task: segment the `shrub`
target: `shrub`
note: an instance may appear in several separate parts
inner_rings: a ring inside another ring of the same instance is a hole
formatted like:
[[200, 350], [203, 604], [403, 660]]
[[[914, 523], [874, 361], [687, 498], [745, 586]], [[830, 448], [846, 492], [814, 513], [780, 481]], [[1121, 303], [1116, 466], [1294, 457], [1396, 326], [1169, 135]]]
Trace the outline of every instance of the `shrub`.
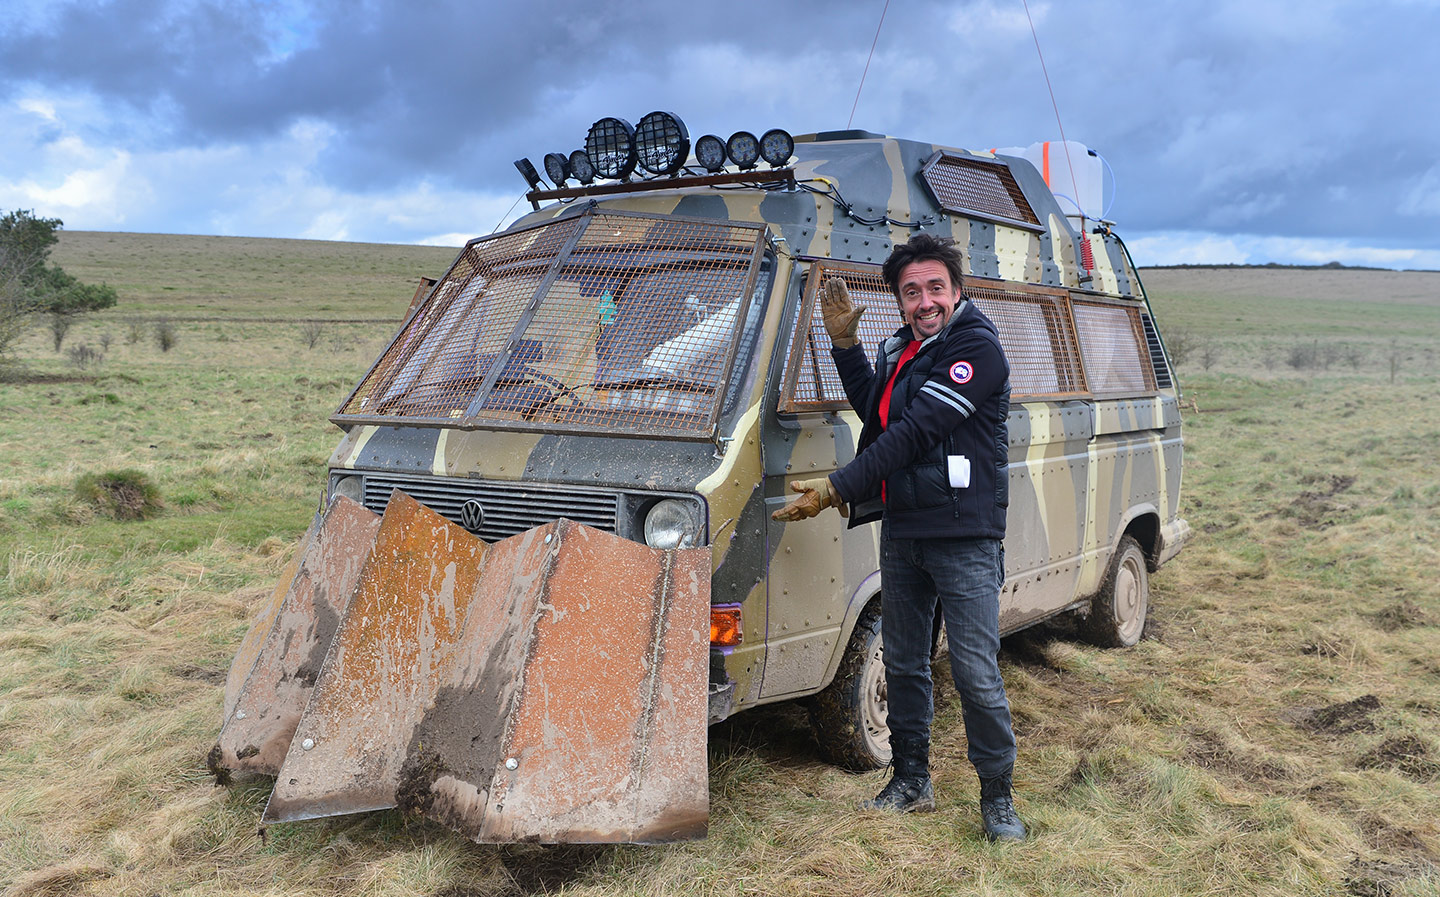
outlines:
[[100, 366], [104, 359], [103, 351], [92, 348], [88, 344], [82, 343], [68, 350], [69, 359], [74, 366], [81, 369]]
[[1291, 346], [1286, 360], [1288, 365], [1295, 370], [1306, 370], [1316, 368], [1319, 363], [1319, 350], [1318, 341], [1311, 343], [1301, 343]]
[[323, 335], [325, 329], [323, 323], [311, 320], [303, 323], [301, 333], [301, 340], [308, 348], [313, 350]]
[[155, 342], [162, 352], [168, 352], [177, 343], [177, 336], [174, 324], [167, 319], [160, 319], [154, 323]]
[[73, 322], [73, 314], [68, 311], [54, 311], [49, 314], [49, 326], [53, 340], [54, 352], [60, 352], [63, 342]]
[[147, 519], [156, 515], [163, 509], [163, 503], [158, 489], [143, 472], [129, 469], [96, 474], [84, 474], [75, 483], [75, 493], [77, 498], [92, 505], [117, 520], [132, 520]]
[[1165, 340], [1165, 346], [1169, 353], [1173, 365], [1177, 368], [1184, 365], [1196, 346], [1197, 338], [1186, 328], [1172, 328]]
[[1222, 354], [1223, 350], [1219, 344], [1212, 340], [1206, 339], [1201, 342], [1200, 347], [1200, 359], [1203, 369], [1208, 372], [1219, 360]]

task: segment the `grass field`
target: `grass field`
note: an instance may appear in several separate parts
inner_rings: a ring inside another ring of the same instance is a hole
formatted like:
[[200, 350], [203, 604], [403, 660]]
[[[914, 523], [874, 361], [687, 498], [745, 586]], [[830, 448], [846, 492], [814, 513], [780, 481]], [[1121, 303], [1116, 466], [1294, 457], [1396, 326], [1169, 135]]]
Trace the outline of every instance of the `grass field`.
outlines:
[[[941, 693], [934, 750], [940, 812], [901, 819], [857, 814], [853, 806], [884, 783], [882, 774], [851, 775], [820, 762], [797, 706], [747, 712], [711, 730], [711, 837], [665, 847], [482, 847], [395, 811], [256, 829], [270, 783], [261, 777], [217, 788], [203, 765], [218, 730], [222, 683], [237, 643], [311, 516], [338, 431], [326, 421], [390, 333], [413, 291], [416, 276], [444, 271], [453, 249], [65, 232], [55, 260], [77, 275], [119, 286], [121, 306], [76, 324], [59, 354], [41, 329], [21, 343], [27, 377], [0, 383], [0, 885], [8, 894], [323, 895], [890, 895], [1440, 894], [1440, 576], [1440, 371], [1440, 273], [1161, 269], [1144, 273], [1164, 333], [1192, 340], [1183, 375], [1187, 448], [1184, 510], [1197, 538], [1154, 578], [1148, 637], [1134, 650], [1098, 650], [1050, 628], [1008, 638], [1002, 658], [1020, 742], [1016, 801], [1034, 836], [1023, 844], [992, 846], [982, 840], [957, 703]], [[74, 495], [83, 474], [138, 469], [158, 485], [166, 507], [154, 518], [117, 523]], [[79, 367], [68, 351], [81, 344], [103, 349], [104, 360]], [[155, 335], [163, 318], [173, 329], [173, 347], [162, 352]], [[1340, 346], [1365, 348], [1354, 364]]]

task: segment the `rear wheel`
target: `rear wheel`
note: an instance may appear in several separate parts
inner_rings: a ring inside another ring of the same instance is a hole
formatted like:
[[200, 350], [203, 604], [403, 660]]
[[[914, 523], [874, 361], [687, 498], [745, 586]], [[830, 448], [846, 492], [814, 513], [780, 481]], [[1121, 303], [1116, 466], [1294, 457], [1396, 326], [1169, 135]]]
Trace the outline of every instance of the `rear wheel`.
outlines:
[[1085, 627], [1087, 637], [1096, 644], [1105, 647], [1128, 647], [1137, 644], [1143, 634], [1148, 606], [1148, 571], [1144, 554], [1137, 541], [1127, 534], [1120, 541], [1101, 589], [1094, 597]]
[[865, 608], [858, 619], [833, 682], [813, 698], [809, 709], [811, 724], [822, 753], [828, 761], [847, 769], [866, 770], [883, 767], [891, 761], [888, 720], [888, 710], [879, 602], [875, 601]]

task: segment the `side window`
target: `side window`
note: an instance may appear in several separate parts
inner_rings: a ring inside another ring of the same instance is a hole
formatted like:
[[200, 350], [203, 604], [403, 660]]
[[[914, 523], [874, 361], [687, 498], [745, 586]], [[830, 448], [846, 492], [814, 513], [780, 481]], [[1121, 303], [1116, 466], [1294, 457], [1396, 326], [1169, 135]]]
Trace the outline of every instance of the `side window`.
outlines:
[[1090, 390], [1097, 395], [1114, 396], [1153, 393], [1157, 388], [1139, 311], [1137, 307], [1076, 298], [1071, 303]]
[[803, 288], [801, 307], [788, 346], [778, 411], [784, 413], [848, 409], [849, 405], [830, 354], [830, 340], [825, 330], [818, 300], [818, 289], [828, 278], [837, 277], [844, 279], [854, 304], [867, 306], [858, 330], [862, 345], [872, 354], [881, 341], [893, 334], [900, 325], [898, 308], [893, 296], [883, 284], [879, 266], [819, 260], [812, 263]]
[[[1012, 400], [1068, 398], [1153, 393], [1157, 387], [1138, 307], [1092, 298], [1073, 297], [1063, 289], [972, 277], [966, 279], [965, 293], [996, 325], [1011, 368]], [[869, 354], [901, 325], [896, 302], [881, 280], [879, 266], [816, 260], [807, 275], [795, 329], [789, 340], [778, 410], [783, 413], [845, 409], [849, 407], [831, 357], [818, 300], [818, 289], [828, 277], [843, 277], [855, 302], [867, 306], [859, 334]]]
[[1083, 395], [1088, 389], [1065, 290], [973, 278], [966, 280], [966, 292], [979, 309], [996, 324], [1011, 370], [1012, 399], [1065, 397]]

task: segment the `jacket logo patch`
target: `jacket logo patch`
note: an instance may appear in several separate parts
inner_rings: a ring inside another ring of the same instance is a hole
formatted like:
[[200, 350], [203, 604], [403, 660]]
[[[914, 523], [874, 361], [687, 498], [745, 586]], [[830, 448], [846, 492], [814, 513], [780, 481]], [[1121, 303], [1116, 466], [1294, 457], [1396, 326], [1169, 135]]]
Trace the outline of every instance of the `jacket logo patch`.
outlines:
[[949, 370], [950, 377], [956, 384], [963, 384], [967, 383], [972, 379], [974, 371], [972, 365], [968, 362], [964, 361], [960, 361], [953, 364]]

